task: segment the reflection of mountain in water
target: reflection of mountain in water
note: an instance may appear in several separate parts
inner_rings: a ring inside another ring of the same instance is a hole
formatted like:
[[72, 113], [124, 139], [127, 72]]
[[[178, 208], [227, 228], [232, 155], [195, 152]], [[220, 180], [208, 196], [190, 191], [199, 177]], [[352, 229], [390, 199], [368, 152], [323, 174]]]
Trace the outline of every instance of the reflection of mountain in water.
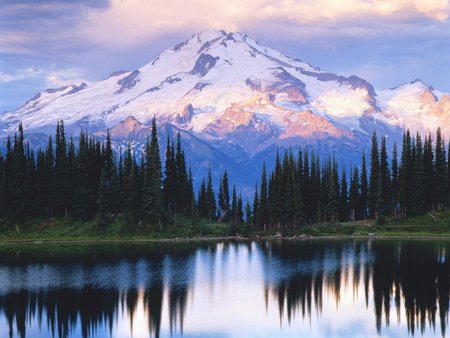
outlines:
[[364, 297], [366, 306], [374, 313], [377, 332], [381, 333], [383, 323], [388, 326], [391, 311], [396, 311], [398, 320], [402, 311], [405, 315], [409, 334], [424, 333], [428, 326], [433, 330], [438, 329], [445, 337], [449, 311], [450, 263], [449, 243], [398, 241], [318, 241], [289, 241], [234, 244], [187, 244], [146, 246], [142, 245], [98, 247], [71, 246], [51, 249], [17, 249], [13, 247], [0, 249], [0, 317], [5, 316], [11, 338], [15, 330], [20, 337], [27, 337], [31, 321], [38, 321], [39, 327], [46, 328], [54, 337], [94, 337], [102, 331], [109, 336], [125, 312], [131, 332], [140, 329], [135, 319], [143, 308], [148, 335], [159, 338], [167, 307], [167, 321], [170, 333], [183, 334], [185, 318], [196, 281], [196, 268], [206, 272], [209, 286], [202, 285], [200, 292], [216, 292], [212, 279], [217, 278], [212, 271], [219, 267], [221, 276], [227, 280], [228, 257], [248, 254], [248, 265], [254, 256], [262, 264], [262, 274], [267, 306], [273, 298], [282, 322], [285, 317], [289, 323], [300, 317], [309, 318], [321, 313], [326, 298], [332, 298], [336, 304], [337, 318], [339, 318], [339, 305], [345, 296], [342, 290], [352, 290], [355, 297]]

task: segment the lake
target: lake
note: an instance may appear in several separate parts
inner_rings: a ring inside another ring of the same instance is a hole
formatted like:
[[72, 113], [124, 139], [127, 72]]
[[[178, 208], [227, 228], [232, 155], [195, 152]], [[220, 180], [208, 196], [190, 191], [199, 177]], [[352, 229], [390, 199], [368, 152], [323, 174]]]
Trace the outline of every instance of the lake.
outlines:
[[249, 242], [236, 242], [85, 244], [0, 246], [0, 337], [251, 337], [444, 337], [449, 334], [450, 241], [442, 240], [315, 239], [311, 240], [280, 240]]

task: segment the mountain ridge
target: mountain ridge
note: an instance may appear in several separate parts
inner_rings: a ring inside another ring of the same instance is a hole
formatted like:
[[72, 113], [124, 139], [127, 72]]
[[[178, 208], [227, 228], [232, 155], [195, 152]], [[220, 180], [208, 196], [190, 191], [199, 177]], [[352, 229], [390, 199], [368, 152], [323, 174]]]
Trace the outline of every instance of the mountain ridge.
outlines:
[[[171, 126], [200, 141], [206, 146], [227, 156], [227, 165], [234, 161], [233, 167], [243, 167], [239, 176], [246, 177], [244, 170], [255, 165], [255, 161], [275, 147], [303, 147], [313, 144], [319, 148], [321, 155], [335, 155], [349, 162], [354, 161], [363, 148], [367, 148], [373, 131], [386, 136], [390, 144], [400, 141], [402, 127], [417, 132], [433, 132], [441, 125], [445, 138], [450, 138], [450, 95], [439, 91], [418, 79], [389, 89], [377, 90], [366, 80], [354, 75], [348, 77], [325, 71], [301, 60], [264, 46], [243, 33], [208, 30], [199, 33], [165, 51], [142, 67], [129, 71], [115, 71], [106, 78], [90, 84], [72, 85], [40, 92], [18, 109], [0, 114], [0, 137], [12, 134], [20, 120], [29, 134], [47, 134], [53, 131], [57, 121], [64, 120], [67, 132], [76, 134], [82, 128], [99, 137], [103, 137], [107, 128], [117, 129], [117, 151], [125, 139], [134, 141], [136, 151], [140, 151], [149, 131], [147, 127], [154, 115], [159, 125]], [[193, 152], [194, 162], [200, 163], [203, 154]], [[211, 164], [225, 169], [218, 156]], [[255, 177], [251, 174], [248, 180], [253, 182]], [[134, 124], [128, 129], [123, 123]]]

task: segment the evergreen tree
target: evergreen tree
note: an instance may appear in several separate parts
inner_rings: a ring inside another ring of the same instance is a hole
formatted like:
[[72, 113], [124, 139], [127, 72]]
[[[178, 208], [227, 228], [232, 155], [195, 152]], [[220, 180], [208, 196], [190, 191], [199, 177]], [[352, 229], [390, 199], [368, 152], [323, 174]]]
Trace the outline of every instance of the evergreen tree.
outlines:
[[158, 224], [160, 230], [162, 230], [164, 215], [163, 201], [162, 182], [161, 163], [159, 151], [159, 146], [157, 136], [156, 121], [155, 116], [152, 121], [151, 141], [147, 143], [145, 153], [145, 167], [143, 170], [145, 178], [143, 184], [143, 207], [144, 219], [150, 222]]
[[358, 215], [359, 215], [358, 218], [365, 219], [367, 218], [367, 209], [368, 189], [368, 185], [367, 170], [366, 163], [365, 154], [363, 151], [362, 158], [361, 173], [360, 184], [361, 182], [360, 191], [360, 203]]
[[265, 162], [263, 162], [262, 176], [261, 180], [260, 193], [258, 205], [258, 225], [264, 229], [265, 231], [269, 223], [268, 202], [267, 197], [268, 199], [267, 186], [267, 180]]
[[243, 207], [243, 201], [241, 192], [238, 196], [237, 201], [237, 205], [236, 220], [240, 227], [243, 223], [244, 214]]
[[227, 171], [225, 170], [221, 180], [219, 191], [219, 197], [220, 215], [220, 219], [223, 221], [228, 221], [231, 219], [230, 200], [229, 188], [228, 177]]
[[299, 151], [298, 158], [294, 157], [291, 149], [285, 152], [281, 161], [277, 152], [274, 170], [267, 175], [265, 163], [262, 171], [260, 187], [255, 186], [253, 206], [247, 201], [245, 207], [245, 218], [242, 195], [234, 184], [230, 203], [228, 174], [225, 170], [219, 185], [219, 202], [217, 207], [210, 167], [207, 179], [203, 178], [198, 194], [198, 204], [194, 194], [192, 168], [186, 169], [186, 161], [179, 134], [176, 145], [168, 138], [166, 151], [165, 176], [162, 175], [155, 118], [153, 119], [151, 139], [147, 141], [144, 155], [139, 166], [129, 144], [122, 159], [121, 151], [117, 167], [108, 130], [103, 144], [81, 131], [77, 150], [71, 137], [67, 143], [62, 120], [57, 123], [54, 142], [50, 136], [45, 150], [37, 150], [36, 155], [25, 139], [22, 124], [13, 139], [7, 138], [5, 154], [0, 153], [0, 219], [19, 221], [36, 216], [68, 216], [82, 220], [97, 218], [104, 227], [119, 214], [123, 214], [129, 230], [137, 230], [136, 225], [144, 223], [158, 224], [160, 229], [167, 223], [166, 212], [178, 213], [195, 220], [198, 216], [212, 220], [218, 215], [222, 221], [230, 222], [230, 233], [248, 232], [252, 227], [262, 229], [286, 229], [299, 227], [304, 220], [308, 223], [327, 221], [336, 222], [366, 218], [367, 202], [373, 203], [374, 186], [377, 187], [373, 217], [382, 225], [388, 215], [401, 216], [423, 215], [426, 211], [445, 207], [450, 201], [450, 145], [446, 148], [440, 129], [437, 130], [435, 147], [430, 135], [426, 136], [423, 144], [420, 134], [412, 138], [409, 131], [404, 132], [400, 163], [398, 159], [397, 146], [393, 145], [392, 162], [389, 166], [385, 136], [381, 138], [381, 147], [379, 153], [375, 132], [372, 139], [370, 184], [368, 183], [365, 157], [362, 153], [361, 172], [356, 166], [350, 170], [349, 186], [344, 165], [340, 171], [335, 158], [322, 164], [317, 154]]
[[178, 190], [177, 177], [177, 168], [175, 160], [175, 153], [174, 148], [169, 136], [167, 138], [166, 154], [165, 161], [165, 175], [163, 188], [164, 198], [164, 205], [169, 213], [177, 212], [177, 205], [176, 207]]
[[239, 215], [237, 197], [236, 187], [237, 186], [233, 185], [232, 193], [231, 212], [231, 222], [230, 231], [232, 235], [234, 235], [238, 233], [240, 223], [238, 219]]
[[375, 216], [377, 224], [381, 225], [385, 223], [385, 209], [386, 203], [384, 199], [384, 196], [381, 177], [380, 176], [378, 187], [378, 191], [376, 209]]
[[246, 201], [245, 210], [245, 232], [248, 234], [251, 230], [253, 223], [253, 215], [251, 207], [249, 200]]
[[327, 215], [329, 220], [333, 223], [338, 223], [339, 221], [338, 215], [339, 207], [339, 188], [337, 184], [338, 180], [337, 165], [334, 161], [332, 168], [328, 163], [327, 174], [328, 178], [325, 184], [328, 186], [326, 191], [328, 195], [327, 202]]
[[419, 215], [422, 214], [426, 207], [424, 202], [425, 186], [425, 181], [424, 154], [423, 147], [420, 135], [417, 134], [414, 147], [412, 153], [414, 169], [414, 182], [413, 180], [414, 187], [412, 191], [413, 195], [412, 205], [413, 211], [411, 212], [415, 215]]
[[[433, 148], [431, 136], [430, 134], [429, 136], [425, 138], [424, 149], [424, 153], [423, 157], [424, 159], [424, 166], [423, 164], [424, 172], [424, 210], [432, 210], [435, 198], [434, 189], [435, 180], [434, 161]], [[405, 194], [407, 189], [404, 189]]]
[[[73, 216], [83, 221], [88, 220], [91, 216], [89, 212], [91, 204], [93, 204], [94, 200], [89, 187], [89, 150], [87, 140], [87, 135], [80, 131], [80, 138], [78, 150], [78, 155], [76, 173], [76, 188], [74, 192], [74, 197], [72, 209], [73, 209]], [[52, 157], [50, 147], [51, 141], [50, 139], [46, 157]], [[47, 158], [47, 162], [52, 161]]]
[[255, 187], [253, 204], [252, 221], [252, 225], [255, 229], [260, 224], [262, 224], [259, 219], [259, 199], [257, 183], [255, 183]]
[[268, 200], [269, 216], [268, 225], [271, 226], [271, 225], [275, 226], [280, 227], [283, 215], [284, 214], [283, 205], [283, 174], [278, 150], [277, 149], [276, 157], [275, 168], [271, 175], [268, 182]]
[[4, 188], [5, 190], [4, 183], [5, 176], [4, 163], [4, 159], [2, 154], [0, 150], [0, 220], [5, 217], [5, 211], [4, 209], [5, 203]]
[[350, 179], [349, 200], [349, 210], [350, 220], [355, 221], [358, 216], [357, 215], [357, 210], [360, 198], [359, 193], [359, 175], [358, 168], [354, 167], [352, 173], [351, 171]]
[[412, 155], [412, 145], [411, 138], [409, 130], [403, 135], [403, 140], [401, 160], [401, 165], [399, 177], [400, 185], [400, 201], [402, 209], [402, 214], [405, 216], [409, 216], [413, 214], [413, 209], [414, 201], [413, 197], [414, 177], [414, 163]]
[[191, 217], [197, 214], [197, 204], [195, 199], [194, 186], [193, 178], [192, 173], [192, 168], [189, 164], [189, 168], [186, 181], [186, 187], [185, 204], [186, 206], [185, 211], [185, 215]]
[[341, 186], [340, 202], [339, 209], [339, 220], [343, 222], [344, 222], [348, 221], [349, 217], [349, 208], [347, 178], [346, 171], [344, 170], [342, 171]]
[[107, 175], [105, 171], [106, 170], [102, 170], [99, 189], [97, 202], [98, 210], [98, 216], [101, 221], [101, 225], [105, 226], [109, 216], [111, 212], [109, 197], [110, 193], [107, 181]]
[[208, 208], [206, 190], [206, 186], [204, 178], [203, 177], [200, 189], [198, 195], [198, 208], [199, 216], [202, 218], [207, 218], [208, 216]]
[[[385, 215], [385, 211], [387, 208], [386, 204], [388, 199], [390, 182], [389, 177], [389, 170], [387, 154], [386, 140], [384, 135], [381, 140], [380, 161], [379, 181], [378, 183], [379, 185], [377, 193], [376, 208], [376, 212], [379, 213], [383, 210], [383, 218]], [[380, 204], [382, 201], [383, 205]]]
[[209, 167], [208, 172], [208, 177], [206, 191], [206, 198], [207, 216], [210, 222], [212, 221], [217, 213], [217, 206], [215, 198], [215, 194], [213, 188], [211, 169], [211, 167]]
[[397, 145], [395, 142], [393, 145], [392, 161], [391, 170], [391, 187], [390, 192], [391, 206], [394, 212], [394, 216], [397, 217], [398, 210], [399, 196], [399, 175], [398, 158]]
[[368, 201], [369, 215], [372, 219], [375, 215], [376, 208], [378, 191], [378, 186], [380, 179], [380, 165], [378, 145], [376, 132], [374, 132], [372, 138], [372, 148], [371, 153], [370, 172], [369, 184], [368, 197]]
[[175, 158], [176, 170], [176, 183], [177, 181], [176, 190], [176, 211], [181, 214], [185, 214], [189, 206], [185, 204], [187, 203], [188, 186], [188, 181], [186, 169], [186, 164], [184, 152], [181, 145], [181, 137], [178, 131], [177, 137], [177, 141]]
[[448, 142], [447, 153], [447, 158], [448, 156], [447, 163], [447, 207], [449, 207], [450, 205], [450, 141]]
[[441, 128], [439, 127], [436, 133], [435, 156], [435, 181], [434, 185], [435, 191], [434, 190], [435, 202], [435, 208], [441, 209], [446, 204], [447, 200], [447, 182], [448, 174], [446, 164], [445, 144], [443, 140], [441, 132]]

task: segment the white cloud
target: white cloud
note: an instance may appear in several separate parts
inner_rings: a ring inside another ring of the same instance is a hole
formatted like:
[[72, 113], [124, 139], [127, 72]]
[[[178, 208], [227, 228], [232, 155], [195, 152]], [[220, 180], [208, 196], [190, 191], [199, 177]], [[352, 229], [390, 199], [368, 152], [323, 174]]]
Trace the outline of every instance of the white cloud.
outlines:
[[84, 77], [82, 71], [76, 68], [68, 68], [57, 70], [39, 69], [32, 67], [17, 69], [14, 73], [10, 73], [0, 72], [0, 83], [12, 82], [35, 79], [36, 80], [42, 80], [47, 87], [60, 87], [65, 85], [76, 84], [83, 82], [88, 82]]
[[36, 69], [32, 67], [28, 67], [28, 68], [19, 69], [17, 70], [13, 73], [9, 73], [1, 72], [0, 70], [0, 82], [10, 82], [19, 81], [25, 79], [34, 78], [39, 77], [43, 75], [43, 71], [39, 70]]
[[[347, 29], [346, 35], [361, 34], [367, 26], [371, 27], [388, 22], [394, 23], [409, 22], [420, 19], [441, 22], [449, 19], [450, 13], [450, 0], [283, 0], [279, 1], [263, 0], [189, 0], [172, 0], [164, 2], [157, 0], [111, 0], [111, 7], [102, 11], [91, 11], [86, 20], [79, 28], [80, 35], [97, 43], [115, 46], [132, 46], [162, 35], [186, 30], [192, 33], [209, 28], [232, 30], [244, 30], [248, 27], [265, 30], [266, 25], [281, 27], [285, 30], [276, 32], [286, 38], [284, 33], [288, 32], [291, 37], [303, 31], [315, 33], [331, 25], [336, 35], [340, 29]], [[336, 25], [342, 23], [342, 27]]]

